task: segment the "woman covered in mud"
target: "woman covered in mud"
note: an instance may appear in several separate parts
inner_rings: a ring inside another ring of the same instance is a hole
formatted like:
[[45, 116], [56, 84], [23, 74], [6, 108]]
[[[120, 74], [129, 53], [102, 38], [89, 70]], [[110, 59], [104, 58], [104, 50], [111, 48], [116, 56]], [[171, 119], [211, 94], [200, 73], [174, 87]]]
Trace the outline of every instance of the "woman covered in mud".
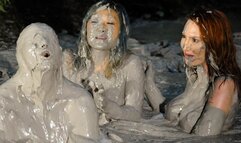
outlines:
[[64, 75], [69, 79], [76, 83], [84, 85], [90, 85], [97, 107], [100, 112], [100, 124], [105, 124], [112, 120], [121, 120], [140, 121], [141, 117], [143, 100], [144, 100], [144, 92], [147, 92], [148, 98], [154, 110], [159, 110], [159, 104], [163, 102], [164, 97], [162, 97], [160, 92], [155, 85], [153, 77], [154, 77], [154, 73], [150, 66], [146, 73], [151, 76], [145, 77], [144, 65], [139, 57], [127, 51], [127, 40], [129, 32], [129, 23], [125, 9], [121, 5], [111, 1], [102, 1], [95, 4], [91, 7], [83, 20], [83, 23], [80, 38], [78, 55], [75, 56], [68, 50], [64, 52]]
[[203, 136], [220, 134], [221, 132], [230, 128], [234, 121], [235, 113], [237, 112], [239, 105], [240, 84], [241, 73], [236, 60], [236, 50], [233, 41], [230, 23], [224, 13], [218, 10], [212, 9], [200, 8], [196, 10], [189, 16], [182, 33], [181, 46], [183, 52], [186, 69], [187, 83], [185, 91], [180, 95], [172, 100], [167, 106], [165, 116], [169, 120], [179, 125], [185, 132], [197, 134]]
[[0, 86], [0, 142], [12, 142], [57, 143], [71, 143], [75, 142], [84, 143], [95, 143], [100, 141], [100, 132], [98, 124], [98, 113], [94, 102], [89, 93], [78, 85], [64, 78], [62, 71], [62, 51], [58, 42], [57, 36], [52, 28], [45, 24], [41, 23], [33, 23], [26, 27], [21, 33], [17, 41], [16, 57], [18, 62], [19, 68], [14, 76]]

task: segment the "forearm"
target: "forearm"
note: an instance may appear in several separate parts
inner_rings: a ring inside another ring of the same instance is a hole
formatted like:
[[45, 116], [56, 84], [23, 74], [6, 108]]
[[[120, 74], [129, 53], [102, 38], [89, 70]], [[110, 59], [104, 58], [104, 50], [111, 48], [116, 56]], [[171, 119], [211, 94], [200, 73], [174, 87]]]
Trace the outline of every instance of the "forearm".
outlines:
[[158, 89], [156, 85], [152, 79], [148, 79], [147, 77], [145, 87], [145, 92], [147, 97], [150, 102], [151, 106], [153, 110], [159, 112], [160, 110], [159, 108], [160, 104], [164, 102], [165, 98], [161, 93], [159, 89]]
[[165, 97], [162, 95], [155, 82], [155, 71], [152, 65], [151, 61], [149, 61], [146, 63], [147, 65], [145, 72], [146, 75], [144, 87], [145, 87], [145, 92], [146, 96], [149, 101], [151, 108], [152, 106], [153, 111], [161, 112], [160, 111], [160, 107], [159, 109], [160, 104], [164, 102], [165, 101]]
[[213, 106], [208, 105], [206, 109], [206, 111], [202, 116], [199, 122], [197, 123], [195, 131], [195, 134], [197, 134], [201, 136], [217, 135], [221, 133], [224, 122], [226, 117], [224, 112], [220, 109]]
[[112, 102], [108, 105], [111, 107], [107, 109], [106, 112], [108, 117], [113, 119], [120, 120], [125, 120], [136, 121], [140, 121], [141, 117], [141, 112], [137, 110], [133, 107], [128, 105], [123, 105], [121, 106], [113, 102]]
[[65, 110], [68, 118], [69, 126], [71, 126], [71, 130], [72, 134], [83, 137], [92, 139], [93, 140], [98, 140], [99, 138], [99, 132], [98, 119], [98, 115], [95, 104], [94, 103], [90, 96], [85, 94], [82, 94], [82, 97], [78, 99], [73, 100], [67, 105]]

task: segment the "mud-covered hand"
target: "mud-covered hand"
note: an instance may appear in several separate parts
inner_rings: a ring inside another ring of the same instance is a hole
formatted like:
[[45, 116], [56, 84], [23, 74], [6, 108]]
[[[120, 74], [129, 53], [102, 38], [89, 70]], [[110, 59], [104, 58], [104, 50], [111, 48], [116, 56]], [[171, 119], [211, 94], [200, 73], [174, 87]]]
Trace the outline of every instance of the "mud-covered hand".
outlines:
[[105, 114], [106, 112], [107, 117], [109, 118], [116, 119], [120, 119], [122, 115], [122, 110], [120, 106], [116, 103], [112, 101], [107, 97], [103, 98], [103, 103], [102, 101], [103, 105], [103, 110]]
[[200, 88], [207, 89], [209, 81], [208, 75], [207, 71], [206, 73], [202, 66], [198, 66], [197, 69], [197, 80], [195, 82], [193, 87], [196, 88], [200, 86], [202, 87]]
[[187, 72], [187, 77], [189, 78], [184, 92], [168, 103], [166, 110], [165, 116], [168, 120], [173, 121], [177, 121], [180, 119], [184, 118], [188, 114], [194, 110], [202, 105], [204, 105], [206, 100], [205, 94], [208, 87], [209, 82], [208, 77], [204, 70], [200, 65], [196, 70], [195, 72]]
[[206, 102], [207, 102], [207, 98], [206, 94], [209, 84], [208, 74], [207, 74], [201, 66], [198, 66], [196, 70], [197, 78], [193, 84], [187, 84], [187, 88], [185, 91], [185, 103], [183, 108], [181, 112], [180, 113], [179, 120], [180, 118], [180, 123], [179, 123], [182, 129], [187, 132], [191, 132], [191, 131], [196, 123], [200, 117]]
[[102, 85], [97, 85], [93, 82], [91, 81], [90, 80], [89, 85], [92, 89], [93, 97], [96, 105], [99, 110], [104, 113], [110, 118], [112, 118], [117, 119], [121, 114], [121, 110], [119, 106], [114, 102], [110, 100], [107, 96], [104, 95], [104, 89]]
[[[205, 95], [205, 93], [209, 85], [209, 79], [207, 71], [206, 73], [202, 66], [198, 66], [196, 70], [196, 81], [195, 79], [194, 83], [188, 83], [185, 91], [186, 96], [188, 96], [190, 100], [191, 101], [186, 104], [191, 104], [194, 99], [196, 100], [204, 97]], [[189, 81], [192, 80], [194, 79], [190, 79]], [[190, 75], [189, 77], [191, 77]]]
[[[209, 84], [209, 80], [208, 75], [204, 70], [202, 66], [198, 66], [196, 70], [196, 81], [195, 79], [194, 83], [187, 83], [186, 88], [183, 94], [184, 98], [183, 103], [184, 101], [184, 107], [182, 108], [186, 108], [185, 111], [183, 111], [182, 110], [182, 114], [186, 111], [187, 112], [189, 112], [189, 110], [194, 110], [191, 108], [194, 108], [198, 106], [198, 105], [205, 104], [204, 102], [205, 102], [207, 98], [206, 96], [206, 92], [208, 88]], [[185, 112], [184, 115], [186, 114]]]
[[90, 81], [88, 82], [89, 88], [90, 86], [92, 90], [92, 94], [97, 108], [98, 109], [102, 111], [103, 111], [103, 103], [104, 99], [103, 92], [104, 94], [104, 89], [102, 85], [96, 85], [94, 82]]

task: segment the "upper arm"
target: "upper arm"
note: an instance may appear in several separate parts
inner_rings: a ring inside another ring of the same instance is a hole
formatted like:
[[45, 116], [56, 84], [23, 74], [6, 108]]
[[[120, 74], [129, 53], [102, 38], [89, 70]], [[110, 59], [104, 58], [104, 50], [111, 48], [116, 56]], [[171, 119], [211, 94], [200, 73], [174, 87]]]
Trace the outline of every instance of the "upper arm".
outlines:
[[230, 78], [225, 79], [221, 77], [216, 80], [214, 84], [213, 91], [210, 96], [211, 97], [209, 100], [204, 112], [199, 121], [196, 127], [195, 133], [203, 136], [210, 135], [215, 135], [220, 134], [223, 128], [224, 123], [226, 119], [227, 115], [230, 111], [233, 104], [233, 101], [235, 96], [235, 92], [237, 92], [235, 82]]
[[69, 122], [73, 128], [72, 131], [74, 134], [79, 135], [96, 140], [99, 138], [99, 132], [98, 119], [98, 115], [96, 107], [94, 102], [90, 95], [85, 91], [79, 90], [81, 91], [77, 94], [80, 94], [79, 98], [73, 99], [69, 101], [68, 105], [65, 110], [68, 116], [69, 120]]
[[127, 105], [134, 107], [135, 107], [136, 110], [141, 111], [142, 106], [143, 102], [144, 94], [144, 70], [140, 59], [138, 58], [140, 57], [133, 56], [127, 64], [127, 65], [125, 68], [127, 74], [126, 81], [125, 100]]
[[194, 131], [197, 134], [201, 136], [217, 135], [220, 134], [223, 128], [223, 125], [225, 121], [225, 114], [221, 109], [211, 106], [207, 106], [203, 114], [198, 122]]
[[236, 89], [236, 87], [234, 81], [230, 78], [225, 79], [227, 80], [221, 79], [217, 79], [214, 86], [213, 92], [210, 99], [209, 100], [209, 105], [213, 106], [214, 107], [221, 109], [226, 115], [230, 112], [231, 107], [233, 103], [233, 99], [235, 95]]

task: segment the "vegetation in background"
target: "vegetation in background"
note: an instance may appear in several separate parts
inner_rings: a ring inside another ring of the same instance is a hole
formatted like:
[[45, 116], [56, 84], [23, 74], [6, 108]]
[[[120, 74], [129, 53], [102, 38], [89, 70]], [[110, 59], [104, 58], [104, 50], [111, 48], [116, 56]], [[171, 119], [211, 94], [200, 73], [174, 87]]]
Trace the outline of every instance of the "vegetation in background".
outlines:
[[10, 3], [10, 0], [0, 0], [0, 12], [7, 12], [5, 10], [6, 6]]

